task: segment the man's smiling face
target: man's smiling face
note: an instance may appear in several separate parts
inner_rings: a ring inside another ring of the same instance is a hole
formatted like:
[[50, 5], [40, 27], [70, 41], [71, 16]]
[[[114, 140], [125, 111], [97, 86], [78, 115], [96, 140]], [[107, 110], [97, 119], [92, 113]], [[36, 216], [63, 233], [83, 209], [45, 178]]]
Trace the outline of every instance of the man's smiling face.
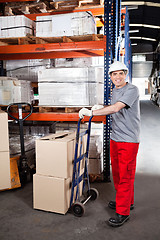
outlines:
[[117, 70], [119, 71], [115, 71], [110, 74], [111, 79], [114, 84], [116, 88], [121, 88], [126, 85], [125, 78], [126, 80], [126, 73], [122, 70]]

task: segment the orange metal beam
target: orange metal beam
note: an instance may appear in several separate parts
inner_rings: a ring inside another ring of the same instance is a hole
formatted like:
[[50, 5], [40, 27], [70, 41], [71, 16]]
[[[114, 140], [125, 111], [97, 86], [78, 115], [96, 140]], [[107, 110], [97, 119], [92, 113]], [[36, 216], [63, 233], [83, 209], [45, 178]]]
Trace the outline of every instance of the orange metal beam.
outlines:
[[37, 16], [45, 16], [49, 15], [62, 14], [74, 12], [81, 12], [88, 11], [92, 12], [93, 17], [94, 16], [97, 16], [104, 15], [104, 7], [102, 6], [103, 7], [89, 8], [85, 8], [87, 7], [82, 8], [78, 8], [73, 10], [62, 10], [64, 11], [60, 10], [62, 11], [58, 10], [54, 10], [53, 12], [43, 13], [34, 14], [30, 14], [24, 15], [29, 18], [30, 18], [30, 19], [35, 21]]
[[99, 40], [97, 41], [89, 41], [77, 42], [59, 43], [38, 44], [17, 45], [14, 45], [0, 46], [0, 54], [12, 54], [35, 53], [53, 52], [66, 51], [85, 50], [104, 49], [104, 42], [103, 40]]
[[[74, 12], [80, 12], [89, 11], [91, 12], [93, 16], [103, 16], [104, 14], [104, 6], [96, 6], [98, 7], [94, 7], [86, 8], [88, 7], [77, 8], [73, 10], [54, 10], [53, 12], [43, 13], [34, 14], [30, 14], [24, 15], [29, 18], [30, 18], [30, 19], [35, 21], [37, 16], [44, 16], [49, 15], [62, 14]], [[126, 8], [122, 8], [121, 11], [121, 13], [126, 13]]]
[[14, 45], [0, 46], [0, 60], [8, 60], [29, 59], [38, 59], [59, 58], [68, 58], [85, 57], [102, 56], [104, 55], [105, 39], [105, 37], [103, 40], [91, 41], [76, 42], [62, 43], [58, 43], [38, 44], [16, 45]]
[[126, 12], [126, 7], [123, 7], [121, 10], [121, 14], [125, 14]]
[[2, 2], [6, 3], [7, 2], [26, 2], [31, 0], [22, 0], [24, 1], [20, 0], [10, 0], [4, 1], [6, 0], [0, 0], [0, 4]]
[[28, 53], [24, 54], [0, 54], [0, 60], [14, 60], [31, 59], [45, 59], [62, 58], [78, 58], [89, 57], [100, 56], [104, 56], [104, 50], [91, 50], [89, 51], [68, 51], [60, 52], [42, 53], [38, 53], [32, 54]]
[[[26, 120], [31, 121], [70, 121], [74, 121], [78, 122], [79, 118], [79, 114], [77, 113], [57, 113], [51, 112], [49, 113], [32, 113], [31, 116], [26, 119]], [[104, 116], [95, 116], [92, 121], [97, 122], [101, 122], [105, 123], [106, 119], [106, 117]], [[83, 122], [87, 122], [89, 121], [89, 117], [83, 117], [85, 118], [81, 121]], [[18, 114], [13, 113], [12, 112], [13, 116], [18, 117]], [[25, 115], [26, 114], [22, 115], [25, 116]], [[10, 116], [9, 119], [11, 119]]]

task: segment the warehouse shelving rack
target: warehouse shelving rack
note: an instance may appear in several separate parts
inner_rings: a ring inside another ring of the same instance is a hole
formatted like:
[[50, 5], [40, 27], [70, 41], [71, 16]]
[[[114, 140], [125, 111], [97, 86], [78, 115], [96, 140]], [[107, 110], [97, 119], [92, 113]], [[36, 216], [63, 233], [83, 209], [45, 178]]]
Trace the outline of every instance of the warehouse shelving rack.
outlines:
[[[99, 39], [95, 34], [92, 41], [85, 41], [75, 42], [68, 40], [66, 42], [58, 43], [46, 43], [18, 45], [12, 45], [0, 46], [0, 60], [36, 59], [59, 58], [91, 57], [96, 56], [104, 56], [104, 105], [110, 105], [111, 100], [112, 88], [110, 77], [108, 74], [109, 67], [113, 59], [119, 60], [119, 48], [120, 47], [116, 48], [117, 44], [117, 39], [120, 34], [121, 22], [121, 12], [125, 13], [126, 9], [121, 9], [121, 0], [105, 0], [104, 3], [104, 7], [82, 9], [81, 11], [91, 11], [93, 15], [104, 15], [104, 35], [103, 39]], [[104, 147], [103, 154], [104, 158], [103, 162], [104, 170], [103, 174], [104, 176], [104, 181], [110, 181], [110, 153], [109, 146], [111, 121], [110, 116], [95, 116], [92, 121], [103, 122], [104, 124]], [[33, 113], [27, 120], [34, 121], [79, 121], [78, 113], [56, 113], [50, 112], [48, 113]], [[43, 15], [65, 13], [63, 12], [57, 11], [54, 13], [32, 14], [26, 15], [29, 19], [35, 20], [36, 16]], [[84, 122], [90, 120], [86, 116], [83, 120]], [[74, 10], [79, 11], [81, 10]]]
[[131, 82], [132, 76], [132, 58], [131, 43], [129, 35], [129, 16], [128, 7], [126, 7], [125, 20], [124, 36], [125, 40], [125, 49], [124, 62], [128, 68], [129, 70], [129, 82]]

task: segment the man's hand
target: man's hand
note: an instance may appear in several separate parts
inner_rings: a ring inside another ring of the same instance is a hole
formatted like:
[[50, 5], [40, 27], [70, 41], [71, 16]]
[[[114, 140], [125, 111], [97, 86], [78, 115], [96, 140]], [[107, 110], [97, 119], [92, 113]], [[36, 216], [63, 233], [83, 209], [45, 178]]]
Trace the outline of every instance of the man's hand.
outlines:
[[81, 119], [85, 117], [83, 116], [92, 116], [92, 110], [88, 110], [87, 108], [82, 108], [79, 112], [79, 116]]
[[105, 107], [102, 105], [94, 105], [91, 109], [92, 111], [95, 110], [101, 109]]

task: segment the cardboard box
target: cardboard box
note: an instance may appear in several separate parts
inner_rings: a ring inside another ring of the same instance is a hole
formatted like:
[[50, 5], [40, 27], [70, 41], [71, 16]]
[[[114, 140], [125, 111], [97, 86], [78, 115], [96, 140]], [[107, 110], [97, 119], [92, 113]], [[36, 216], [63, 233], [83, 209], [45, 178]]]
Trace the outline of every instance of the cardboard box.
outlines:
[[[42, 175], [57, 177], [64, 178], [72, 177], [73, 169], [73, 165], [75, 150], [75, 145], [76, 133], [70, 132], [62, 132], [60, 133], [52, 134], [41, 138], [36, 140], [36, 173]], [[83, 138], [82, 145], [82, 152], [83, 154], [86, 150], [86, 134]], [[83, 163], [81, 168], [85, 167]]]
[[71, 182], [71, 178], [63, 179], [65, 178], [58, 178], [46, 176], [35, 174], [33, 177], [33, 206], [36, 210], [37, 209], [65, 214], [68, 210], [70, 202], [70, 196], [71, 190], [70, 186]]
[[10, 157], [9, 152], [0, 152], [0, 190], [11, 188], [10, 172]]
[[1, 151], [5, 152], [9, 152], [9, 142], [8, 127], [8, 114], [5, 112], [0, 110], [0, 153]]
[[[70, 206], [71, 190], [71, 182], [72, 182], [71, 178], [63, 179], [65, 178], [59, 178], [34, 174], [33, 179], [33, 208], [62, 214], [65, 214], [68, 210]], [[82, 194], [82, 181], [79, 186], [80, 188], [80, 197]], [[75, 187], [74, 195], [75, 197], [76, 192], [76, 188]]]

